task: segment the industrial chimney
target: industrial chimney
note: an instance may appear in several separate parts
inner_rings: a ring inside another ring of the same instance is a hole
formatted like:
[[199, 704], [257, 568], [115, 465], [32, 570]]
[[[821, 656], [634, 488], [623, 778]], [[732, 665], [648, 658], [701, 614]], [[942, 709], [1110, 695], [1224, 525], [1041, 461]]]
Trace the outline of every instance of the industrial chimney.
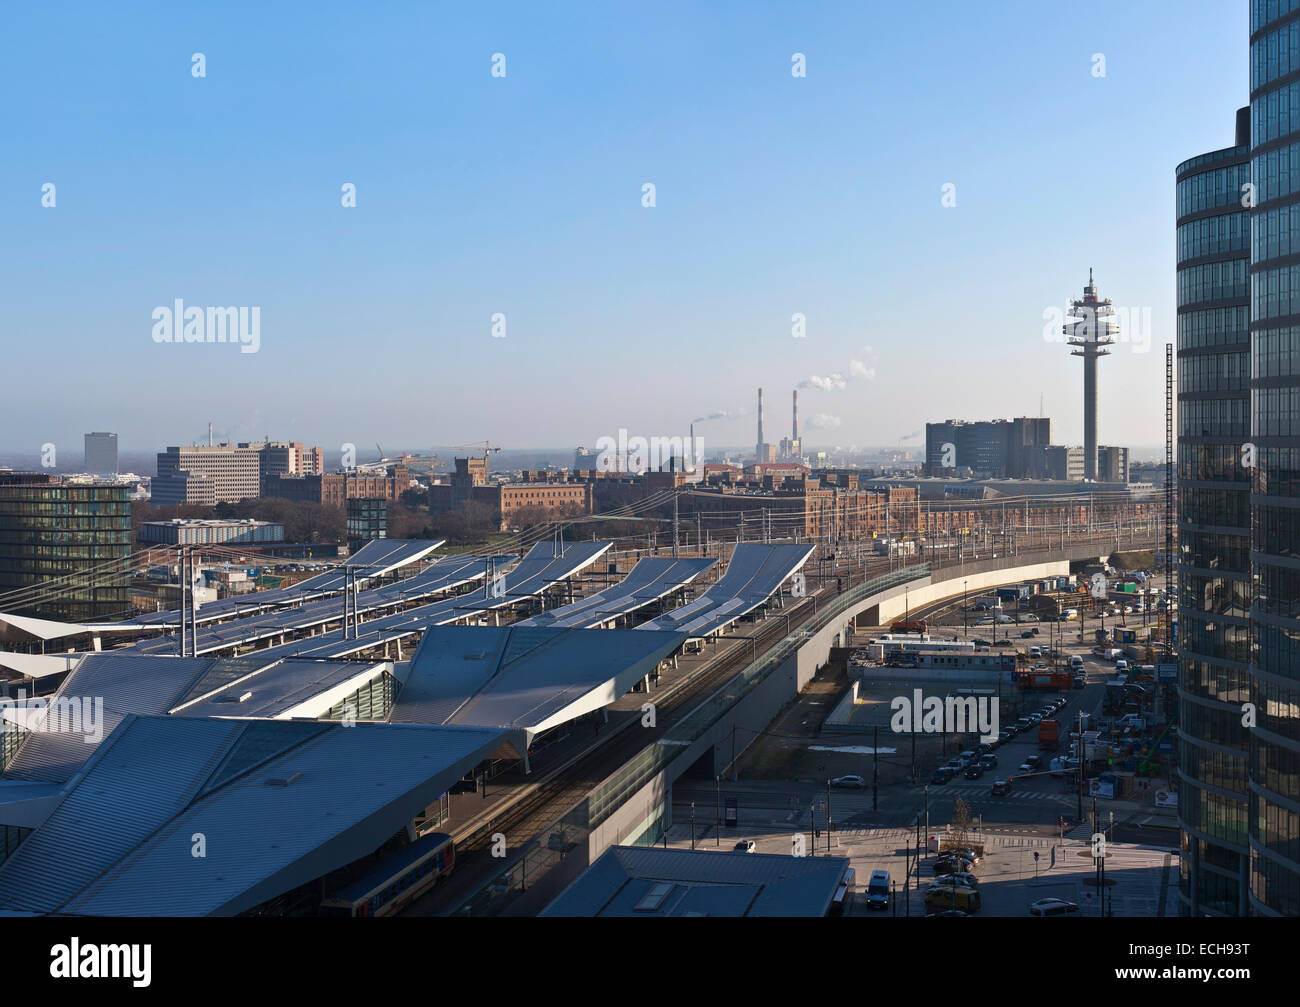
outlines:
[[793, 390], [793, 405], [792, 428], [792, 434], [791, 438], [793, 443], [797, 444], [799, 438], [798, 429], [798, 389]]
[[764, 442], [763, 421], [764, 417], [763, 408], [763, 389], [759, 386], [758, 391], [757, 438], [756, 455], [756, 461], [761, 462], [764, 460]]

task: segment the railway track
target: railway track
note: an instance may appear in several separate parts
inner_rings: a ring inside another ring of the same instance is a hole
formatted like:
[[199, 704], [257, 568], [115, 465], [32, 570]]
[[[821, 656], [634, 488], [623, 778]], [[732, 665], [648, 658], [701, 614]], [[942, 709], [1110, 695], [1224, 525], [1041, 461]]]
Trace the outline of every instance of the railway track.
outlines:
[[[772, 619], [769, 626], [742, 640], [753, 641], [751, 646], [737, 646], [660, 694], [655, 701], [658, 716], [655, 728], [639, 727], [639, 718], [630, 717], [586, 750], [552, 770], [550, 774], [512, 802], [495, 811], [489, 819], [475, 821], [455, 835], [458, 853], [458, 879], [468, 883], [455, 885], [457, 892], [446, 891], [434, 913], [462, 905], [501, 869], [503, 861], [489, 855], [494, 835], [504, 835], [508, 851], [521, 851], [599, 786], [603, 781], [670, 730], [676, 722], [750, 663], [754, 654], [769, 647], [813, 618], [819, 609], [815, 600], [833, 597], [838, 593], [832, 585], [838, 576], [847, 578], [846, 587], [886, 572], [892, 566], [887, 559], [872, 559], [858, 566], [837, 571], [824, 578], [824, 584], [793, 608], [783, 612], [790, 620]], [[942, 609], [953, 602], [947, 599], [925, 608]], [[938, 567], [958, 564], [953, 560]]]

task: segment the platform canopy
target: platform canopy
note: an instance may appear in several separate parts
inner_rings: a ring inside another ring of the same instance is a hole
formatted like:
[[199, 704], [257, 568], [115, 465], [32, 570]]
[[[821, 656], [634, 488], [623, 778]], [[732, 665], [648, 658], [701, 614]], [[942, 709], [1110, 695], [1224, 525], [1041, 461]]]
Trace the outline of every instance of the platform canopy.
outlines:
[[617, 584], [571, 604], [523, 620], [517, 625], [533, 625], [572, 628], [588, 628], [610, 622], [655, 602], [684, 587], [716, 563], [714, 558], [691, 559], [649, 558], [640, 559], [629, 574]]
[[393, 722], [469, 725], [512, 730], [518, 756], [524, 756], [535, 735], [612, 704], [680, 647], [683, 639], [676, 633], [644, 633], [632, 630], [571, 630], [547, 627], [444, 627], [430, 628], [408, 666], [394, 669], [403, 685], [389, 719]]
[[787, 580], [801, 569], [813, 552], [815, 546], [807, 544], [782, 544], [743, 543], [736, 545], [725, 573], [710, 589], [694, 601], [641, 625], [638, 630], [671, 630], [694, 638], [712, 635], [767, 602]]
[[[581, 542], [559, 547], [549, 542], [537, 545], [496, 583], [494, 578], [478, 590], [361, 623], [351, 636], [339, 630], [274, 646], [255, 652], [265, 656], [297, 656], [319, 658], [342, 657], [418, 635], [433, 627], [481, 617], [487, 614], [540, 596], [547, 590], [591, 565], [612, 546], [611, 542]], [[492, 564], [497, 571], [505, 564], [502, 560]]]
[[[0, 865], [0, 913], [102, 916], [236, 916], [371, 854], [449, 790], [450, 786], [501, 746], [502, 731], [479, 728], [270, 720], [239, 720], [135, 715], [124, 718], [59, 797], [42, 822]], [[33, 787], [29, 802], [45, 797]], [[199, 836], [203, 855], [194, 855]]]

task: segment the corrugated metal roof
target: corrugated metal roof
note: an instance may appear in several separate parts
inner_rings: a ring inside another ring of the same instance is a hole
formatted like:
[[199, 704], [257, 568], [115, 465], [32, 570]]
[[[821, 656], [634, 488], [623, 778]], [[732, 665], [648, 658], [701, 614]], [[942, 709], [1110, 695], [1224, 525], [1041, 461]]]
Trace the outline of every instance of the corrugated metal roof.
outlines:
[[195, 716], [278, 718], [289, 711], [299, 711], [295, 716], [320, 715], [335, 704], [327, 698], [313, 705], [322, 709], [302, 713], [303, 705], [321, 697], [328, 697], [341, 690], [347, 695], [385, 671], [388, 662], [339, 662], [285, 659], [249, 678], [215, 690], [205, 698], [171, 710], [172, 715]]
[[[660, 917], [696, 914], [726, 916], [813, 917], [825, 916], [850, 860], [845, 857], [809, 857], [618, 846], [610, 848], [539, 915], [546, 916], [577, 916]], [[654, 906], [637, 907], [656, 884], [661, 884]]]
[[533, 734], [613, 702], [681, 645], [681, 637], [674, 633], [641, 633], [630, 630], [570, 630], [542, 627], [447, 627], [430, 628], [412, 659], [409, 673], [390, 717], [393, 722], [469, 724], [526, 730]]
[[693, 636], [706, 636], [722, 628], [761, 605], [777, 591], [785, 581], [802, 567], [813, 551], [813, 545], [742, 543], [736, 546], [723, 577], [697, 600], [636, 627], [642, 630], [672, 630]]
[[[500, 744], [503, 732], [483, 729], [361, 724], [351, 727], [275, 721], [243, 722], [174, 718], [131, 718], [81, 779], [62, 807], [0, 867], [0, 908], [106, 915], [178, 916], [239, 913], [371, 853]], [[193, 797], [219, 762], [248, 741], [243, 732], [258, 732], [261, 746], [273, 746], [279, 734], [298, 740], [305, 727], [324, 729], [204, 796]], [[206, 857], [191, 855], [195, 834], [204, 836]], [[63, 875], [59, 878], [32, 878], [35, 874]], [[87, 843], [88, 832], [104, 840]]]
[[648, 557], [640, 560], [629, 574], [619, 583], [576, 602], [521, 621], [515, 625], [538, 625], [583, 628], [595, 625], [634, 611], [663, 597], [693, 580], [715, 563], [716, 559], [677, 559]]
[[[41, 912], [55, 911], [183, 808], [245, 725], [239, 722], [158, 718], [131, 718], [103, 744], [87, 766], [83, 778], [68, 789], [51, 815], [0, 865], [0, 908]], [[171, 722], [187, 725], [185, 730], [168, 729]]]
[[111, 651], [86, 655], [64, 681], [52, 699], [88, 701], [96, 706], [102, 700], [103, 722], [97, 736], [90, 740], [82, 730], [67, 732], [52, 730], [32, 731], [4, 771], [5, 777], [50, 782], [66, 781], [93, 753], [96, 746], [114, 730], [125, 715], [136, 713], [164, 713], [181, 693], [214, 664], [212, 658], [172, 658], [144, 657], [128, 651]]

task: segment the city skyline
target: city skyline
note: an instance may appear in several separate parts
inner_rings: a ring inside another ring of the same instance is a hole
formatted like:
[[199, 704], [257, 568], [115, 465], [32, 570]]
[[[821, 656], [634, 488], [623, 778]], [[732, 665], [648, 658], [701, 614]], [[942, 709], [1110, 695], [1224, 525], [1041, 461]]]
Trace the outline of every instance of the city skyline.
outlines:
[[[20, 144], [5, 168], [10, 282], [13, 366], [57, 380], [71, 406], [53, 417], [40, 408], [42, 382], [13, 390], [2, 450], [34, 452], [45, 442], [74, 445], [86, 430], [115, 429], [124, 444], [174, 443], [224, 417], [227, 440], [273, 436], [328, 445], [489, 440], [524, 449], [590, 443], [623, 427], [650, 435], [696, 430], [710, 444], [752, 442], [752, 388], [803, 389], [803, 431], [808, 445], [915, 445], [927, 420], [1048, 414], [1062, 443], [1083, 443], [1079, 372], [1048, 334], [1093, 268], [1099, 289], [1144, 327], [1118, 346], [1100, 380], [1100, 442], [1139, 445], [1160, 441], [1163, 400], [1135, 391], [1156, 386], [1175, 317], [1167, 165], [1221, 141], [1199, 108], [1222, 105], [1220, 120], [1245, 100], [1245, 54], [1225, 41], [1244, 32], [1245, 10], [1212, 3], [1182, 5], [1182, 18], [1105, 2], [1086, 32], [1067, 13], [950, 11], [940, 40], [915, 35], [899, 12], [774, 12], [750, 21], [694, 11], [689, 36], [661, 17], [628, 39], [623, 18], [591, 19], [576, 11], [545, 19], [518, 7], [498, 23], [411, 10], [406, 41], [347, 35], [344, 8], [327, 6], [313, 26], [248, 7], [222, 18], [186, 13], [144, 28], [85, 11], [57, 37], [91, 46], [84, 72], [102, 83], [91, 91], [65, 74], [42, 32], [0, 72], [29, 82], [51, 101], [12, 112]], [[258, 349], [155, 342], [155, 310], [175, 303], [259, 308]], [[1123, 157], [1075, 157], [1079, 122], [1106, 122], [1105, 142]], [[435, 28], [458, 43], [432, 73], [423, 42]], [[967, 28], [997, 39], [986, 52], [966, 50]], [[1187, 47], [1219, 55], [1193, 68], [1174, 56]], [[366, 418], [365, 396], [383, 392], [383, 420]], [[918, 386], [944, 398], [942, 410], [925, 405]], [[82, 157], [89, 143], [102, 153], [91, 172]], [[203, 53], [205, 77], [192, 76], [191, 54]], [[41, 206], [46, 182], [55, 184], [55, 206]], [[671, 386], [645, 380], [670, 367]], [[29, 15], [6, 15], [16, 31]]]

